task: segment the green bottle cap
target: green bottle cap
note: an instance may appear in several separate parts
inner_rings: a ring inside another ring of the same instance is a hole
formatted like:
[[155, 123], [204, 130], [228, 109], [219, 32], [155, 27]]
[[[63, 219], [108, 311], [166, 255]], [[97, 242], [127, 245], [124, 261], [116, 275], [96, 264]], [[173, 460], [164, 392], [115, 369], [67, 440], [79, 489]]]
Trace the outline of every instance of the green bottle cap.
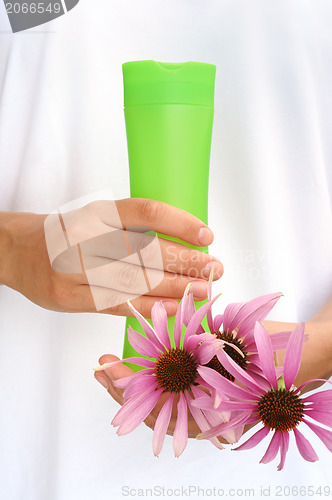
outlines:
[[127, 62], [122, 65], [124, 85], [124, 106], [151, 104], [190, 104], [197, 105], [214, 106], [214, 89], [216, 66], [212, 64], [191, 61], [183, 63], [166, 63], [149, 60], [137, 61]]

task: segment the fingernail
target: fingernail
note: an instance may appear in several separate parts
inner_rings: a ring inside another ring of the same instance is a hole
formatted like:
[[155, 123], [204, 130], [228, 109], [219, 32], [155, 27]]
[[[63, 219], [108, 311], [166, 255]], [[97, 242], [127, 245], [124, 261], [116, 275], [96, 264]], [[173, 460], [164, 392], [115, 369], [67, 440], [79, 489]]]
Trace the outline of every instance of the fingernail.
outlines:
[[109, 386], [107, 379], [99, 375], [97, 379], [97, 376], [96, 379], [104, 388], [108, 389], [108, 384]]
[[214, 238], [213, 233], [210, 229], [206, 227], [202, 227], [199, 231], [198, 236], [199, 245], [204, 246], [211, 244]]
[[193, 281], [192, 284], [191, 290], [193, 293], [194, 297], [201, 298], [205, 298], [207, 295], [207, 283], [202, 281]]
[[202, 271], [202, 275], [208, 279], [209, 278], [212, 267], [213, 267], [213, 279], [217, 278], [217, 279], [221, 277], [223, 273], [223, 267], [221, 263], [213, 260], [208, 262]]
[[168, 316], [174, 316], [176, 313], [178, 307], [178, 303], [172, 302], [174, 301], [170, 301], [164, 300], [166, 301], [162, 301], [162, 303], [164, 306], [166, 310]]

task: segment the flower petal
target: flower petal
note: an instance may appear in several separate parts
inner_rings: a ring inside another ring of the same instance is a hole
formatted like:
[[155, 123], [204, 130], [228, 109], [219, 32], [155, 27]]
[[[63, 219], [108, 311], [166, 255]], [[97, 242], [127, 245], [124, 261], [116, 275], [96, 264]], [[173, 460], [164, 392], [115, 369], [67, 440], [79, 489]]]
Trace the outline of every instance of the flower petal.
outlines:
[[266, 463], [264, 464], [271, 462], [276, 456], [280, 447], [281, 435], [279, 432], [275, 431], [273, 436], [267, 449], [264, 455], [260, 461], [260, 463]]
[[[215, 333], [214, 328], [214, 321], [212, 315], [212, 311], [210, 307], [207, 312], [207, 322], [211, 333]], [[213, 272], [213, 268], [212, 266], [210, 273], [208, 283], [208, 301], [211, 301], [212, 295], [212, 290]]]
[[152, 368], [156, 365], [154, 361], [143, 358], [137, 357], [128, 357], [130, 358], [125, 358], [113, 362], [105, 363], [94, 369], [94, 371], [101, 371], [106, 369], [118, 363], [121, 363], [126, 362], [136, 364], [150, 368]]
[[[197, 408], [193, 406], [192, 405], [193, 400], [194, 401], [186, 391], [185, 395], [189, 409], [194, 419], [199, 427], [202, 431], [207, 430], [210, 428], [208, 421], [203, 413]], [[210, 440], [212, 444], [213, 444], [219, 449], [224, 449], [224, 447], [220, 441], [216, 438], [211, 438]], [[194, 387], [192, 391], [194, 396], [199, 394], [200, 393], [196, 391], [195, 392]]]
[[245, 411], [233, 419], [232, 419], [227, 422], [223, 423], [204, 432], [197, 435], [195, 439], [209, 439], [213, 437], [221, 435], [226, 431], [235, 427], [241, 424], [245, 424], [249, 419], [253, 413]]
[[304, 333], [305, 324], [300, 322], [294, 330], [291, 335], [286, 349], [284, 361], [284, 377], [286, 391], [290, 389], [298, 373], [300, 365]]
[[313, 448], [310, 443], [297, 428], [293, 429], [296, 441], [297, 446], [300, 453], [305, 460], [312, 462], [316, 461], [319, 459]]
[[[228, 422], [230, 420], [231, 414], [230, 412], [223, 412], [204, 410], [204, 414], [209, 424], [208, 428], [214, 427], [224, 422]], [[239, 426], [226, 431], [224, 431], [221, 437], [227, 440], [230, 444], [234, 444], [237, 440], [235, 431], [239, 429]], [[233, 412], [237, 416], [240, 412]], [[243, 426], [240, 426], [242, 430], [243, 433]], [[213, 439], [218, 439], [216, 438], [210, 438]]]
[[303, 423], [304, 421], [308, 427], [319, 437], [328, 449], [331, 453], [332, 451], [332, 431], [322, 428], [310, 422], [305, 419], [303, 419]]
[[316, 379], [313, 379], [309, 380], [302, 384], [295, 390], [295, 394], [300, 393], [303, 388], [307, 385], [313, 382], [318, 382], [316, 381], [332, 384], [332, 380], [328, 380], [319, 378]]
[[[200, 364], [204, 365], [208, 363], [222, 346], [220, 346], [220, 342], [211, 340], [213, 341], [207, 341], [202, 344], [198, 349], [197, 352], [199, 359]], [[193, 337], [197, 336], [193, 336], [189, 339], [190, 341]]]
[[235, 450], [245, 450], [250, 449], [254, 447], [258, 444], [267, 436], [269, 432], [268, 428], [264, 426], [246, 441], [241, 445], [239, 447], [232, 449]]
[[[192, 317], [195, 313], [196, 312], [194, 299], [193, 298], [193, 294], [194, 293], [190, 292], [186, 300], [186, 306], [184, 309], [184, 314], [183, 321], [185, 326], [187, 327]], [[204, 329], [201, 324], [198, 328], [196, 333], [199, 334], [204, 333]]]
[[221, 314], [216, 316], [215, 315], [214, 322], [214, 328], [215, 332], [219, 332], [221, 326], [223, 322], [223, 315]]
[[155, 425], [153, 435], [153, 452], [155, 456], [158, 456], [161, 451], [164, 441], [165, 436], [167, 431], [171, 415], [173, 402], [174, 397], [172, 393], [170, 393], [168, 398], [162, 407], [158, 415]]
[[187, 445], [188, 437], [188, 426], [187, 403], [185, 397], [181, 392], [179, 401], [177, 405], [177, 417], [176, 424], [173, 436], [173, 446], [175, 457], [179, 457], [182, 453]]
[[227, 305], [224, 312], [223, 319], [223, 331], [226, 332], [231, 333], [236, 327], [237, 326], [236, 321], [237, 315], [242, 307], [245, 305], [245, 301], [241, 303], [232, 303]]
[[160, 343], [158, 338], [154, 330], [150, 324], [135, 308], [130, 302], [128, 299], [127, 303], [130, 309], [133, 313], [137, 320], [138, 320], [147, 336], [147, 337], [158, 349], [162, 349], [162, 344]]
[[252, 378], [256, 383], [258, 385], [268, 391], [271, 389], [271, 385], [265, 377], [261, 374], [259, 374], [252, 370], [250, 365], [248, 365], [247, 368], [248, 373], [249, 373]]
[[157, 358], [161, 355], [161, 351], [157, 349], [157, 347], [150, 340], [134, 330], [131, 326], [128, 326], [127, 332], [128, 334], [128, 338], [129, 342], [134, 349], [143, 355], [149, 357], [153, 358]]
[[240, 382], [247, 386], [250, 391], [261, 395], [265, 392], [265, 388], [258, 385], [253, 378], [234, 361], [224, 350], [221, 350], [216, 354], [218, 359], [225, 369], [230, 373]]
[[[214, 410], [213, 408], [209, 408], [204, 410], [204, 414], [206, 415], [207, 420], [209, 423], [209, 428], [214, 427], [224, 422], [228, 422], [230, 420], [232, 413], [229, 411], [222, 411]], [[239, 414], [242, 412], [233, 412]]]
[[330, 402], [318, 402], [312, 403], [308, 402], [305, 406], [305, 413], [309, 415], [311, 410], [318, 411], [328, 412], [331, 413], [331, 418], [332, 416], [332, 406]]
[[257, 321], [255, 325], [254, 334], [259, 356], [260, 360], [260, 364], [265, 375], [272, 387], [276, 390], [278, 389], [278, 385], [276, 375], [272, 346], [270, 338], [268, 333], [266, 329], [262, 323]]
[[226, 307], [224, 315], [224, 328], [231, 332], [237, 327], [240, 327], [238, 332], [240, 336], [244, 336], [249, 330], [254, 328], [255, 322], [263, 320], [268, 313], [282, 295], [281, 293], [274, 293], [261, 296], [247, 302], [230, 304], [230, 305]]
[[323, 402], [332, 403], [332, 390], [330, 389], [331, 390], [320, 391], [310, 395], [302, 399], [303, 402], [308, 402], [319, 403]]
[[[231, 432], [233, 433], [234, 438], [232, 443], [229, 441], [232, 444], [234, 444], [238, 442], [242, 436], [244, 432], [244, 427], [246, 427], [242, 424], [233, 428]], [[223, 436], [227, 439], [228, 439], [228, 433], [224, 433]], [[250, 423], [247, 420], [246, 424]], [[234, 415], [238, 413], [236, 412], [234, 412]]]
[[171, 349], [171, 345], [170, 338], [168, 330], [167, 317], [167, 313], [165, 308], [161, 301], [156, 301], [151, 310], [151, 317], [154, 327], [155, 333], [159, 340], [161, 344], [163, 344], [167, 349]]
[[187, 326], [191, 318], [194, 314], [196, 312], [194, 299], [193, 298], [193, 293], [191, 292], [189, 292], [186, 301], [186, 308], [185, 308], [183, 317], [185, 326]]
[[155, 406], [162, 392], [162, 389], [158, 389], [151, 394], [142, 401], [141, 404], [132, 411], [121, 424], [117, 431], [117, 433], [119, 436], [127, 434], [131, 432], [142, 423], [143, 420], [148, 416]]
[[260, 321], [264, 320], [267, 315], [271, 310], [282, 295], [282, 293], [275, 293], [261, 296], [252, 300], [248, 302], [243, 306], [239, 312], [237, 320], [238, 331], [238, 335], [242, 337], [248, 334], [254, 328], [256, 321]]
[[132, 383], [128, 384], [124, 391], [123, 396], [123, 397], [125, 401], [130, 398], [137, 395], [142, 393], [142, 391], [148, 388], [155, 389], [159, 388], [158, 387], [158, 382], [155, 376], [153, 375], [148, 377], [140, 377], [135, 379]]
[[213, 405], [213, 398], [209, 397], [206, 393], [205, 396], [195, 397], [191, 402], [191, 406], [201, 409], [204, 409], [213, 410], [214, 406]]
[[[136, 378], [135, 376], [139, 375], [145, 372], [145, 370], [142, 370], [131, 375], [119, 378], [119, 379], [113, 381], [113, 384], [115, 387], [124, 389], [130, 382]], [[153, 369], [145, 369], [147, 370], [151, 370], [153, 373]]]
[[228, 399], [226, 395], [221, 392], [217, 390], [215, 390], [214, 399], [214, 404], [213, 406], [215, 410], [218, 407], [223, 400], [224, 402], [226, 397]]
[[191, 283], [189, 283], [181, 300], [178, 307], [175, 318], [174, 329], [174, 340], [176, 348], [180, 347], [181, 337], [182, 337], [182, 333], [184, 322], [184, 307], [187, 299], [186, 295], [186, 291], [190, 284]]
[[[285, 331], [281, 332], [276, 332], [270, 335], [273, 351], [277, 351], [286, 349], [287, 345], [287, 344], [292, 333], [291, 331]], [[303, 342], [306, 342], [309, 338], [308, 334], [305, 333], [303, 338]]]
[[129, 400], [125, 402], [125, 403], [119, 410], [114, 417], [111, 423], [114, 427], [116, 427], [122, 424], [131, 412], [136, 410], [140, 405], [144, 399], [149, 399], [150, 395], [155, 391], [151, 388], [147, 388], [146, 390], [141, 392], [141, 394], [133, 397]]
[[185, 348], [186, 344], [186, 343], [189, 337], [197, 332], [197, 330], [201, 323], [205, 315], [214, 302], [218, 299], [221, 294], [218, 294], [215, 298], [208, 302], [202, 305], [195, 313], [191, 319], [187, 327], [184, 338], [184, 342], [183, 344]]
[[152, 368], [147, 368], [143, 370], [141, 370], [128, 376], [119, 378], [119, 379], [113, 381], [113, 385], [118, 388], [126, 388], [128, 384], [133, 382], [138, 378], [144, 378], [149, 377], [154, 374], [154, 369]]
[[252, 393], [246, 389], [242, 388], [230, 381], [214, 370], [208, 367], [201, 366], [197, 369], [200, 375], [206, 382], [219, 391], [224, 393], [231, 397], [239, 399], [250, 400], [256, 400], [258, 399], [257, 395]]
[[283, 469], [285, 462], [286, 456], [289, 446], [289, 433], [287, 432], [283, 432], [282, 434], [281, 432], [280, 451], [280, 455], [281, 459], [279, 464], [277, 468], [278, 470], [279, 471]]
[[285, 349], [286, 347], [292, 332], [290, 331], [283, 331], [281, 332], [277, 332], [270, 334], [270, 338], [272, 346], [273, 351], [276, 351]]
[[250, 410], [253, 412], [257, 410], [257, 404], [251, 402], [235, 401], [222, 401], [216, 409], [216, 410], [221, 411], [225, 411], [246, 410]]
[[205, 341], [211, 342], [214, 340], [214, 336], [210, 333], [205, 333], [204, 331], [204, 333], [193, 335], [187, 340], [186, 344], [186, 348], [188, 351], [192, 351], [197, 349], [196, 353], [198, 357], [199, 355], [199, 351], [202, 347], [198, 344], [205, 344]]
[[330, 427], [332, 427], [332, 410], [328, 412], [328, 411], [313, 410], [309, 409], [305, 412], [305, 416], [309, 416], [315, 420], [321, 423]]

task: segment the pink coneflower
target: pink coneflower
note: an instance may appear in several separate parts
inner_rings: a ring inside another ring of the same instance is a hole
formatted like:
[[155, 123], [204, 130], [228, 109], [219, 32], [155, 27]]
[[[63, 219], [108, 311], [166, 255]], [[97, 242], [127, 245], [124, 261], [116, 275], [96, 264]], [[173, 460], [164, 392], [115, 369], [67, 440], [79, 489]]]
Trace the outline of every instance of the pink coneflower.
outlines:
[[[318, 457], [310, 443], [297, 428], [302, 421], [321, 439], [328, 449], [332, 452], [332, 432], [311, 422], [308, 417], [332, 428], [332, 389], [304, 397], [301, 394], [302, 388], [315, 380], [309, 381], [296, 388], [293, 383], [299, 371], [304, 333], [304, 323], [299, 324], [291, 335], [286, 350], [284, 363], [283, 376], [278, 380], [273, 358], [273, 350], [268, 332], [262, 324], [257, 321], [254, 334], [264, 378], [255, 380], [244, 370], [224, 353], [222, 361], [225, 367], [236, 379], [244, 384], [246, 388], [240, 387], [210, 368], [206, 367], [198, 367], [198, 371], [202, 378], [215, 388], [234, 400], [219, 404], [218, 410], [234, 410], [243, 412], [229, 421], [200, 434], [197, 438], [209, 438], [219, 435], [234, 426], [259, 423], [264, 424], [253, 436], [235, 450], [250, 449], [259, 443], [273, 430], [273, 435], [266, 452], [260, 462], [266, 464], [275, 458], [279, 450], [281, 459], [277, 470], [283, 469], [289, 444], [289, 433], [293, 431], [299, 452], [306, 461], [317, 461]], [[199, 408], [212, 407], [207, 402], [207, 397], [201, 397], [191, 404]]]
[[[117, 435], [124, 435], [134, 430], [150, 413], [156, 405], [163, 393], [169, 395], [159, 413], [155, 424], [153, 438], [153, 449], [155, 456], [160, 453], [169, 424], [172, 412], [173, 404], [177, 403], [177, 415], [176, 424], [173, 436], [173, 445], [175, 456], [180, 456], [186, 446], [188, 438], [188, 406], [194, 420], [201, 430], [206, 430], [217, 423], [225, 421], [230, 416], [230, 412], [218, 412], [202, 411], [190, 405], [191, 400], [204, 394], [203, 389], [199, 385], [209, 387], [199, 375], [198, 370], [200, 365], [198, 351], [199, 344], [207, 337], [211, 338], [211, 334], [194, 335], [206, 313], [218, 296], [201, 306], [190, 318], [182, 340], [182, 333], [184, 322], [184, 317], [188, 318], [188, 293], [190, 286], [189, 284], [177, 310], [174, 329], [174, 346], [172, 346], [168, 329], [166, 311], [161, 301], [155, 303], [152, 309], [152, 320], [154, 329], [150, 324], [128, 301], [129, 306], [134, 315], [143, 327], [146, 337], [128, 327], [128, 339], [131, 344], [139, 353], [152, 359], [145, 359], [137, 357], [121, 360], [139, 364], [146, 368], [130, 376], [117, 380], [114, 384], [118, 387], [124, 388], [124, 404], [113, 419], [112, 424], [118, 427]], [[210, 441], [219, 448], [224, 448], [217, 438], [213, 437]], [[115, 363], [108, 363], [96, 368], [102, 370], [109, 367]]]
[[[215, 370], [228, 379], [234, 381], [234, 377], [224, 366], [221, 358], [224, 356], [219, 354], [221, 350], [227, 353], [238, 365], [249, 373], [254, 379], [258, 379], [261, 375], [261, 370], [254, 335], [254, 329], [256, 321], [262, 321], [271, 310], [282, 295], [282, 293], [273, 293], [258, 297], [248, 302], [234, 303], [230, 304], [226, 307], [223, 315], [221, 314], [213, 318], [211, 307], [207, 312], [207, 319], [210, 332], [215, 335], [203, 344], [200, 355], [202, 364]], [[274, 351], [285, 348], [291, 332], [278, 332], [270, 336]], [[209, 278], [208, 295], [208, 300], [211, 300], [213, 271], [212, 270]]]

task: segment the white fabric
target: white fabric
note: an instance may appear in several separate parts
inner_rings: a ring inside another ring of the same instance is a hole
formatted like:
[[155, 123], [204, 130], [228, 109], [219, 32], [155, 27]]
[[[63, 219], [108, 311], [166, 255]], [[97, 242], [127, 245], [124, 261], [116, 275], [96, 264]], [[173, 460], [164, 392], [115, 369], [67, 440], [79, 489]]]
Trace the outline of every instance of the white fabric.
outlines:
[[[129, 197], [129, 190], [121, 64], [129, 60], [154, 59], [161, 61], [203, 61], [217, 64], [214, 125], [211, 161], [209, 223], [216, 236], [209, 253], [217, 255], [225, 265], [225, 275], [213, 289], [224, 292], [213, 312], [222, 311], [227, 302], [245, 300], [276, 290], [285, 293], [269, 318], [287, 321], [307, 320], [331, 294], [332, 261], [331, 226], [331, 84], [332, 4], [328, 0], [232, 1], [152, 0], [82, 1], [68, 14], [44, 26], [12, 35], [2, 1], [0, 5], [0, 209], [47, 213], [76, 198], [110, 186], [116, 198]], [[240, 489], [238, 496], [245, 496], [245, 489], [254, 488], [256, 497], [260, 496], [260, 488], [271, 486], [270, 497], [276, 497], [276, 486], [331, 486], [331, 455], [313, 434], [309, 435], [321, 460], [313, 464], [305, 462], [298, 453], [293, 439], [283, 472], [276, 473], [276, 461], [268, 465], [257, 464], [267, 446], [266, 440], [254, 450], [246, 452], [217, 451], [210, 443], [191, 440], [180, 459], [173, 458], [171, 437], [167, 437], [159, 459], [152, 457], [152, 432], [143, 425], [130, 435], [119, 438], [109, 422], [119, 407], [93, 378], [93, 370], [101, 353], [121, 354], [125, 318], [94, 314], [62, 314], [43, 310], [10, 289], [0, 287], [0, 331], [1, 409], [0, 500], [106, 500], [123, 498], [123, 487], [141, 488], [195, 486], [207, 488]]]

